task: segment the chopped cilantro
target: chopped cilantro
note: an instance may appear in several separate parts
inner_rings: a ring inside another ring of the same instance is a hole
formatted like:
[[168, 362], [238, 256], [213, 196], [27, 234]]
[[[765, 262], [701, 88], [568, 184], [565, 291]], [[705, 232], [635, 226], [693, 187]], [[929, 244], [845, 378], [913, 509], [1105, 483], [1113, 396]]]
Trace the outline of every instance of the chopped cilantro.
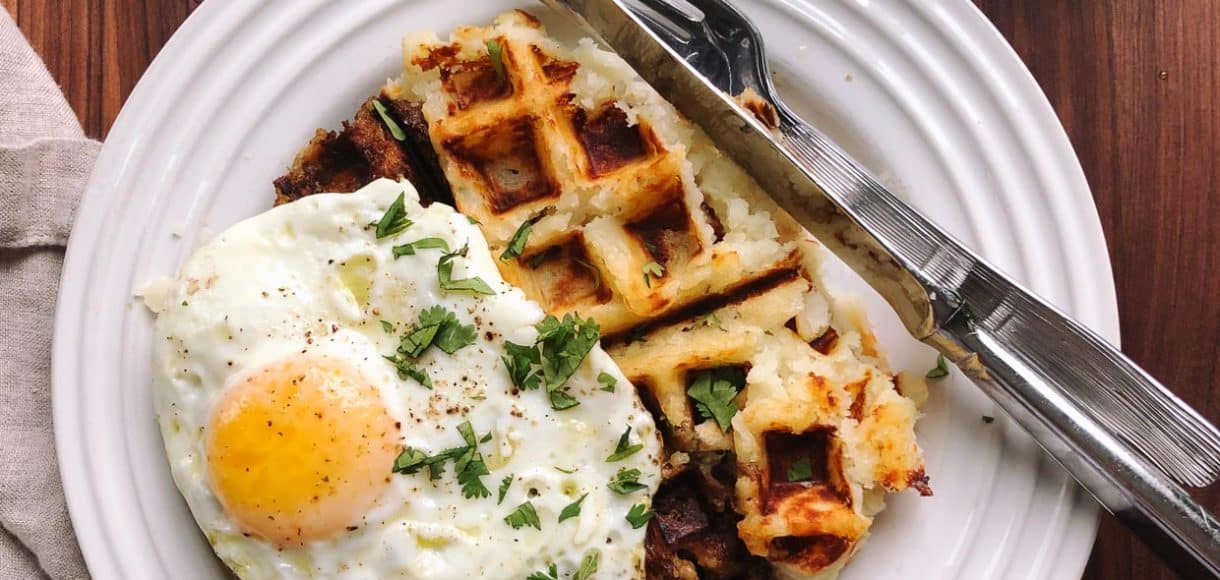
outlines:
[[572, 575], [572, 580], [589, 580], [598, 569], [599, 557], [598, 552], [593, 551], [586, 554], [576, 572]]
[[406, 134], [399, 124], [390, 116], [385, 106], [377, 98], [372, 101], [373, 107], [379, 115], [382, 121], [395, 139], [403, 142], [406, 138]]
[[572, 314], [566, 314], [562, 320], [550, 315], [534, 327], [538, 330], [538, 336], [533, 347], [506, 342], [506, 355], [502, 358], [515, 386], [524, 390], [533, 390], [544, 384], [553, 409], [562, 410], [576, 406], [580, 402], [561, 389], [600, 338], [600, 331], [596, 322], [591, 319], [584, 319]]
[[727, 331], [722, 322], [719, 318], [714, 312], [710, 312], [703, 318], [704, 326], [714, 326], [722, 331]]
[[548, 397], [551, 403], [552, 409], [559, 411], [569, 409], [580, 404], [578, 400], [564, 390], [555, 390], [548, 393]]
[[184, 300], [181, 304], [182, 307], [188, 307], [189, 305], [188, 301]]
[[463, 498], [488, 497], [491, 493], [482, 481], [480, 477], [490, 474], [481, 454], [478, 450], [478, 444], [472, 427], [469, 421], [465, 421], [457, 427], [467, 446], [455, 457], [455, 471], [462, 490]]
[[568, 519], [579, 516], [581, 509], [581, 505], [585, 498], [587, 497], [588, 493], [584, 493], [580, 498], [564, 507], [558, 517], [558, 522], [562, 522]]
[[521, 256], [528, 242], [528, 238], [532, 232], [532, 227], [543, 218], [555, 211], [554, 205], [548, 207], [534, 214], [522, 222], [511, 238], [507, 246], [499, 258], [502, 261], [507, 261]]
[[458, 350], [466, 346], [474, 344], [477, 334], [474, 325], [462, 325], [455, 321], [441, 326], [434, 343], [439, 349], [447, 354], [452, 355]]
[[376, 222], [376, 238], [380, 239], [398, 234], [407, 228], [412, 225], [412, 221], [406, 217], [404, 202], [404, 194], [402, 192], [389, 207], [383, 215], [381, 219]]
[[926, 379], [939, 379], [948, 376], [949, 372], [947, 361], [943, 354], [938, 355], [936, 367], [928, 371], [925, 376]]
[[394, 328], [393, 324], [385, 320], [380, 320], [380, 324], [384, 332], [388, 333], [392, 333]]
[[480, 221], [470, 216], [465, 216], [468, 221], [469, 224], [474, 225], [482, 225]]
[[440, 259], [437, 264], [439, 283], [442, 293], [462, 293], [494, 295], [495, 291], [485, 281], [478, 277], [453, 280], [452, 277], [453, 261], [455, 257], [465, 257], [468, 249], [466, 245], [459, 250], [445, 253]]
[[639, 451], [643, 448], [643, 443], [634, 444], [630, 444], [630, 439], [631, 427], [629, 426], [620, 438], [613, 453], [607, 457], [606, 462], [616, 462], [632, 455]]
[[392, 470], [394, 473], [411, 474], [415, 473], [424, 466], [429, 458], [425, 453], [407, 446], [399, 455], [395, 460]]
[[445, 252], [450, 252], [447, 241], [438, 237], [427, 237], [408, 243], [391, 247], [394, 258], [402, 256], [415, 255], [419, 250], [430, 249], [439, 249]]
[[507, 82], [507, 74], [503, 60], [503, 47], [496, 39], [486, 40], [486, 46], [490, 62], [495, 72], [497, 81], [501, 87]]
[[556, 466], [553, 466], [554, 469], [562, 473], [568, 474], [572, 474], [576, 472], [577, 471], [574, 467], [574, 469], [567, 469]]
[[546, 259], [548, 252], [543, 250], [542, 252], [538, 252], [531, 256], [528, 263], [530, 269], [537, 269], [540, 264]]
[[706, 419], [714, 419], [724, 433], [731, 430], [731, 421], [738, 409], [734, 399], [745, 385], [745, 373], [739, 367], [721, 367], [721, 368], [701, 370], [694, 373], [694, 379], [687, 391], [688, 396], [693, 400], [700, 415]]
[[600, 271], [590, 263], [578, 257], [573, 257], [573, 261], [578, 265], [586, 269], [591, 274], [594, 279], [595, 286], [594, 287], [594, 292], [600, 291], [602, 282]]
[[664, 274], [664, 268], [658, 263], [654, 261], [650, 261], [642, 267], [644, 280], [647, 287], [651, 288], [651, 278], [661, 278]]
[[539, 571], [531, 573], [525, 580], [560, 580], [557, 564], [550, 563], [546, 571]]
[[641, 503], [632, 506], [626, 515], [625, 519], [632, 525], [633, 529], [638, 529], [644, 526], [655, 515], [653, 511], [649, 509], [645, 504]]
[[498, 489], [498, 494], [497, 505], [502, 503], [515, 477], [511, 474], [504, 477], [501, 482]]
[[789, 482], [809, 481], [812, 477], [812, 467], [809, 457], [802, 457], [791, 465], [788, 471], [787, 476]]
[[603, 371], [598, 375], [597, 380], [602, 386], [600, 390], [612, 393], [615, 392], [617, 381], [613, 376]]
[[383, 355], [384, 358], [396, 366], [399, 378], [403, 380], [411, 379], [415, 380], [428, 389], [432, 389], [432, 384], [428, 375], [423, 369], [415, 365], [413, 361], [397, 353], [394, 355]]
[[640, 470], [635, 468], [628, 469], [622, 468], [616, 474], [610, 481], [607, 487], [616, 493], [624, 495], [647, 489], [647, 485], [639, 482], [639, 478], [642, 474]]
[[481, 481], [482, 476], [490, 474], [478, 449], [473, 428], [468, 420], [458, 426], [458, 430], [466, 445], [447, 449], [435, 455], [429, 456], [422, 452], [408, 447], [396, 458], [392, 472], [406, 474], [415, 474], [427, 466], [430, 471], [430, 478], [435, 479], [440, 477], [445, 461], [453, 460], [455, 472], [465, 498], [480, 498], [489, 496], [490, 492]]
[[514, 385], [523, 390], [533, 390], [540, 387], [543, 379], [541, 372], [540, 353], [536, 347], [529, 347], [506, 341], [505, 346], [506, 353], [502, 359]]
[[519, 529], [525, 526], [530, 526], [541, 531], [541, 522], [532, 503], [527, 501], [519, 506], [503, 519], [506, 523], [515, 529]]

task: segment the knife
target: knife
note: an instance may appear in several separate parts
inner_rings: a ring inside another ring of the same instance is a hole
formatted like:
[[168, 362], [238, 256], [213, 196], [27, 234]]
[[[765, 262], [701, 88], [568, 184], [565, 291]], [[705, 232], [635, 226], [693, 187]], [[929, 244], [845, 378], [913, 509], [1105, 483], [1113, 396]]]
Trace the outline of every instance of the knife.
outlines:
[[[885, 298], [912, 335], [937, 349], [960, 368], [1107, 509], [1125, 523], [1183, 577], [1220, 577], [1220, 522], [1189, 495], [1183, 486], [1208, 486], [1220, 476], [1220, 431], [1103, 339], [1005, 276], [889, 191], [832, 142], [785, 107], [770, 82], [760, 36], [746, 18], [722, 0], [682, 0], [681, 5], [660, 0], [542, 0], [590, 28], [684, 114], [700, 125], [718, 146], [748, 171], [778, 203]], [[771, 104], [764, 115], [746, 110], [726, 90], [741, 90], [718, 76], [719, 85], [683, 58], [693, 39], [729, 56], [728, 63], [755, 69], [738, 74]], [[665, 14], [682, 13], [682, 19], [665, 18]]]

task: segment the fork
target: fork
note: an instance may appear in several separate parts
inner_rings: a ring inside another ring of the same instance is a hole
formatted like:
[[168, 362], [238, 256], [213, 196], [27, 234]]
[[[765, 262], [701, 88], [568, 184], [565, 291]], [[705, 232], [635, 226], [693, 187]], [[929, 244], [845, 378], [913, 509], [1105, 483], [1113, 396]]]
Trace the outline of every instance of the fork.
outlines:
[[[700, 123], [722, 149], [749, 170], [773, 198], [885, 297], [914, 336], [938, 349], [963, 370], [1109, 511], [1115, 514], [1183, 576], [1220, 576], [1220, 522], [1188, 495], [1183, 486], [1207, 486], [1220, 477], [1220, 431], [1101, 338], [1006, 277], [890, 192], [838, 147], [787, 107], [772, 84], [761, 35], [745, 16], [725, 0], [544, 0], [548, 5], [578, 14], [682, 112]], [[747, 111], [730, 97], [750, 89], [770, 105]]]

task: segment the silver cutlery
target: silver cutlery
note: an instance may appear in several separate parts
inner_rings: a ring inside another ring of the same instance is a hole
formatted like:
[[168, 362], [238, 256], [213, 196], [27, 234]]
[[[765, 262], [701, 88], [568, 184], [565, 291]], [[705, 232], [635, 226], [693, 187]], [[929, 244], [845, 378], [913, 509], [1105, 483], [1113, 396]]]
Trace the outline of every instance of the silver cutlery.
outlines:
[[[771, 81], [761, 35], [745, 16], [725, 0], [543, 0], [546, 4], [578, 17], [684, 114], [702, 126], [720, 148], [745, 167], [788, 212], [885, 297], [912, 335], [942, 352], [1040, 443], [1078, 482], [1185, 577], [1220, 577], [1220, 523], [1183, 488], [1208, 486], [1220, 476], [1220, 431], [1103, 339], [1009, 279], [889, 191], [843, 151], [786, 107]], [[752, 89], [767, 104], [747, 110], [732, 97]]]

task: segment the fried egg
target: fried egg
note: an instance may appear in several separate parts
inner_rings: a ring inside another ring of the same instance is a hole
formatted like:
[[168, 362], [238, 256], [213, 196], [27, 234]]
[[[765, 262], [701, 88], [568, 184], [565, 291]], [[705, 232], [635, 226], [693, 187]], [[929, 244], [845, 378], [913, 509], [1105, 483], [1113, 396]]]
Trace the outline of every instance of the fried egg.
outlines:
[[[154, 401], [172, 474], [195, 519], [220, 558], [241, 578], [518, 578], [553, 570], [563, 577], [595, 568], [594, 578], [642, 577], [644, 534], [650, 499], [660, 479], [658, 430], [618, 368], [595, 343], [561, 387], [567, 404], [555, 404], [547, 388], [520, 388], [509, 369], [514, 353], [506, 344], [535, 345], [544, 319], [542, 309], [501, 278], [479, 230], [464, 216], [441, 203], [422, 208], [410, 183], [380, 180], [352, 194], [317, 194], [235, 224], [196, 251], [176, 276], [151, 285], [144, 300], [156, 315], [153, 377]], [[442, 312], [452, 316], [427, 348], [407, 355], [422, 323]], [[387, 212], [401, 196], [404, 228], [389, 228]], [[490, 294], [472, 293], [470, 280], [481, 280]]]

